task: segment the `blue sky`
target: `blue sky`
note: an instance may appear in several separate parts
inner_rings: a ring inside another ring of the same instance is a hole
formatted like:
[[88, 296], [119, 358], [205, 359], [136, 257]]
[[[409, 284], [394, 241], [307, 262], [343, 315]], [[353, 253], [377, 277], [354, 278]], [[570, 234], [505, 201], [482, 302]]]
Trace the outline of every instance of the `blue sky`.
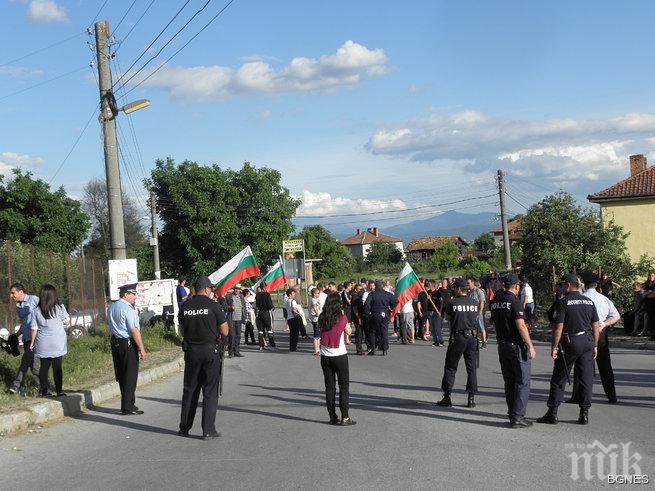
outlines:
[[[278, 169], [292, 194], [304, 197], [300, 215], [325, 215], [411, 209], [391, 215], [362, 216], [361, 226], [375, 225], [374, 219], [396, 216], [408, 219], [459, 206], [468, 212], [495, 210], [493, 178], [498, 167], [507, 172], [510, 211], [517, 213], [547, 193], [562, 188], [581, 198], [628, 176], [628, 154], [641, 153], [655, 159], [655, 119], [651, 33], [655, 7], [652, 2], [408, 1], [273, 2], [237, 0], [211, 26], [162, 69], [128, 95], [128, 99], [150, 98], [152, 106], [131, 116], [138, 146], [136, 150], [127, 116], [119, 116], [125, 156], [124, 188], [144, 202], [139, 182], [157, 158], [169, 157], [238, 168], [244, 160]], [[19, 166], [79, 197], [87, 180], [104, 175], [99, 123], [94, 118], [60, 171], [55, 174], [97, 105], [98, 91], [91, 66], [93, 39], [85, 33], [103, 2], [74, 0], [1, 0], [0, 13], [0, 174]], [[150, 2], [138, 0], [115, 31], [116, 75], [131, 65], [184, 2], [158, 0], [123, 43], [123, 39]], [[166, 49], [126, 86], [128, 90], [172, 54], [226, 3], [214, 0]], [[108, 0], [99, 18], [109, 20], [113, 30], [133, 2]], [[192, 0], [154, 46], [157, 50], [205, 1]], [[454, 201], [465, 197], [479, 198], [468, 203], [410, 211], [414, 207]], [[74, 39], [17, 61], [12, 60], [80, 33]], [[75, 73], [16, 95], [10, 94], [78, 69]], [[152, 54], [148, 54], [135, 66], [140, 67]]]

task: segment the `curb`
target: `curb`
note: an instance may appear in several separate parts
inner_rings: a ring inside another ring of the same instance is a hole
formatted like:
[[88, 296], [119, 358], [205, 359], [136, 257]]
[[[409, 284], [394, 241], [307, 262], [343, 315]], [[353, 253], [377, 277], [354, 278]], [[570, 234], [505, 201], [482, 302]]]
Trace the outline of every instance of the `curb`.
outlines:
[[[651, 341], [647, 339], [639, 340], [628, 337], [615, 337], [610, 334], [609, 338], [610, 348], [622, 348], [642, 350], [655, 350], [655, 341]], [[533, 340], [548, 342], [550, 342], [552, 337], [550, 330], [536, 330], [531, 336]]]
[[[104, 402], [120, 395], [120, 390], [117, 382], [110, 382], [91, 389], [68, 393], [67, 397], [60, 400], [49, 400], [38, 402], [27, 408], [15, 411], [11, 414], [0, 414], [0, 436], [6, 436], [34, 425], [41, 424], [59, 419], [68, 416], [76, 416], [82, 413], [84, 409]], [[184, 365], [184, 358], [182, 356], [171, 362], [145, 370], [138, 375], [137, 388], [161, 379], [180, 370]]]

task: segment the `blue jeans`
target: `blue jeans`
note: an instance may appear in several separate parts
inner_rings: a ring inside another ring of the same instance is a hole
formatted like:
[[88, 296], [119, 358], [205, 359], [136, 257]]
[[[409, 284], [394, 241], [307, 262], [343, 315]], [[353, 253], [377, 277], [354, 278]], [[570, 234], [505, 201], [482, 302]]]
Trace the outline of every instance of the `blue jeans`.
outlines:
[[428, 316], [427, 316], [430, 326], [431, 333], [433, 337], [433, 341], [439, 344], [443, 344], [442, 327], [443, 319], [439, 316], [437, 312], [433, 311], [428, 311]]

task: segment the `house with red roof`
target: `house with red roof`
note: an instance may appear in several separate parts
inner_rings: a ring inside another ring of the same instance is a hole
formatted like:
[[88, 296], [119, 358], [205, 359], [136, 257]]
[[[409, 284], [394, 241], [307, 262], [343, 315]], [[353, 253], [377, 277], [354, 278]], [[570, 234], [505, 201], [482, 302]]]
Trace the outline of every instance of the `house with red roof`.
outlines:
[[364, 229], [363, 231], [357, 228], [356, 234], [341, 241], [341, 242], [351, 253], [355, 257], [366, 258], [374, 242], [386, 242], [393, 243], [400, 252], [404, 258], [404, 248], [402, 239], [382, 234], [377, 227]]

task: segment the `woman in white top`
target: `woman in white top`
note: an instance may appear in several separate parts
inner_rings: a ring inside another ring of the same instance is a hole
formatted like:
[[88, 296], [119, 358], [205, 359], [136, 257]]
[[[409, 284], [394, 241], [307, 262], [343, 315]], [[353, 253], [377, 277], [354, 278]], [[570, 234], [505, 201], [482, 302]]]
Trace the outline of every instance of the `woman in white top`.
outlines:
[[289, 338], [289, 351], [296, 351], [300, 332], [300, 326], [302, 322], [299, 311], [299, 306], [296, 300], [296, 292], [293, 288], [289, 288], [286, 293], [286, 299], [285, 306], [287, 323], [290, 331]]
[[63, 381], [62, 358], [67, 352], [67, 338], [65, 329], [70, 323], [69, 316], [63, 304], [59, 304], [55, 287], [46, 283], [41, 289], [39, 296], [40, 300], [37, 307], [31, 314], [30, 326], [32, 334], [30, 349], [34, 351], [34, 355], [40, 359], [40, 367], [39, 374], [41, 393], [42, 397], [51, 396], [48, 384], [48, 371], [52, 365], [57, 397], [61, 397], [67, 395], [62, 391]]

